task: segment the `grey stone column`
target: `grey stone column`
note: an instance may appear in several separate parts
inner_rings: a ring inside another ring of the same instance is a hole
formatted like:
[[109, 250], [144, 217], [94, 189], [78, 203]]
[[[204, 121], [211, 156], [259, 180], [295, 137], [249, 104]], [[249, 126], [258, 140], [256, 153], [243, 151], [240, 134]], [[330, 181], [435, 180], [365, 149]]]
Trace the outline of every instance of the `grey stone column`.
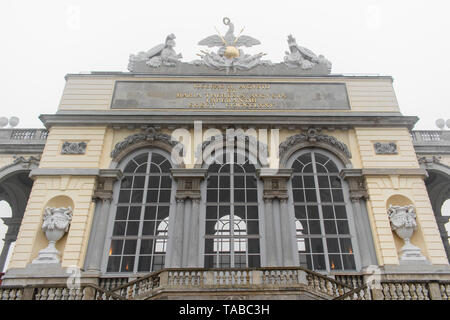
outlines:
[[272, 199], [266, 198], [268, 199], [264, 199], [265, 206], [264, 208], [265, 230], [265, 238], [262, 240], [265, 241], [266, 252], [266, 256], [265, 258], [266, 262], [266, 266], [277, 266], [276, 246], [275, 239], [275, 234], [274, 225], [272, 221], [272, 211], [273, 213], [272, 204]]
[[15, 241], [16, 241], [20, 226], [21, 225], [22, 217], [18, 218], [17, 218], [11, 217], [13, 218], [2, 218], [4, 224], [8, 227], [7, 231], [5, 235], [3, 248], [0, 257], [0, 272], [4, 269], [6, 261], [10, 248], [11, 244]]
[[171, 221], [174, 225], [172, 236], [169, 240], [167, 255], [170, 257], [166, 267], [178, 268], [179, 267], [199, 267], [199, 256], [200, 252], [199, 239], [200, 209], [200, 201], [201, 197], [200, 186], [201, 182], [206, 176], [206, 169], [182, 169], [179, 168], [171, 170], [173, 178], [177, 180], [177, 190], [176, 192], [177, 206], [175, 221]]
[[295, 245], [292, 229], [296, 227], [292, 225], [290, 215], [287, 204], [288, 195], [287, 188], [287, 183], [292, 173], [292, 169], [275, 169], [263, 168], [258, 170], [258, 176], [263, 180], [264, 184], [263, 196], [265, 204], [265, 212], [264, 216], [265, 222], [266, 260], [267, 266], [291, 266], [295, 265], [295, 252], [292, 247]]
[[95, 188], [93, 199], [96, 203], [93, 220], [90, 232], [90, 236], [86, 253], [84, 267], [85, 273], [91, 275], [97, 275], [101, 273], [102, 260], [106, 249], [107, 226], [110, 219], [111, 210], [111, 204], [113, 196], [113, 187], [116, 180], [120, 180], [122, 176], [122, 172], [120, 170], [110, 169], [105, 170], [100, 170], [99, 177], [98, 175], [96, 190]]
[[341, 178], [347, 181], [349, 186], [350, 198], [352, 207], [354, 222], [356, 230], [356, 236], [359, 248], [359, 252], [362, 270], [371, 265], [378, 265], [370, 223], [366, 205], [366, 201], [368, 198], [368, 194], [365, 186], [364, 177], [361, 169], [343, 169], [340, 173]]

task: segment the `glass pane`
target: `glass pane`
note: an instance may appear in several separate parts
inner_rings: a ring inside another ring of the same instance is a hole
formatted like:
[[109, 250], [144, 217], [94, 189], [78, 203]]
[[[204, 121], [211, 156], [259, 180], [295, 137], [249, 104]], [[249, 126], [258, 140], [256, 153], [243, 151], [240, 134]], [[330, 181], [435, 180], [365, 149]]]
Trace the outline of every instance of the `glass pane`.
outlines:
[[333, 201], [336, 202], [342, 202], [344, 201], [343, 194], [341, 189], [334, 189], [336, 190], [332, 190], [333, 196]]
[[260, 268], [260, 256], [258, 255], [249, 255], [248, 258], [248, 267], [251, 268]]
[[333, 207], [331, 206], [327, 206], [323, 205], [322, 208], [324, 219], [334, 219]]
[[230, 206], [220, 206], [219, 209], [219, 218], [224, 218], [222, 217], [229, 216], [225, 219], [230, 219], [229, 214], [230, 216]]
[[130, 199], [130, 191], [126, 190], [121, 190], [119, 196], [118, 202], [121, 203], [128, 203]]
[[235, 206], [234, 209], [234, 213], [235, 217], [238, 217], [242, 219], [245, 219], [245, 206]]
[[148, 254], [152, 254], [153, 252], [153, 240], [151, 239], [142, 239], [141, 242], [140, 253], [141, 255]]
[[166, 203], [170, 202], [170, 198], [171, 192], [170, 190], [160, 190], [159, 195], [159, 202], [162, 203]]
[[145, 220], [155, 220], [156, 218], [156, 206], [146, 206], [145, 210], [144, 219]]
[[214, 239], [206, 239], [205, 242], [205, 252], [206, 254], [211, 253], [209, 254], [214, 253], [214, 249], [213, 245], [214, 243]]
[[213, 189], [209, 189], [208, 191], [207, 189], [207, 202], [218, 202], [218, 199], [217, 194], [218, 196], [217, 190]]
[[228, 176], [220, 176], [219, 179], [219, 187], [222, 188], [230, 188], [230, 177]]
[[158, 176], [149, 176], [148, 184], [148, 188], [159, 188], [160, 186], [160, 177]]
[[158, 209], [158, 219], [161, 220], [169, 216], [169, 211], [170, 207], [168, 206], [159, 206]]
[[325, 234], [337, 234], [337, 232], [335, 222], [334, 220], [324, 220]]
[[303, 181], [302, 176], [294, 176], [292, 179], [292, 184], [293, 188], [303, 188]]
[[115, 222], [113, 232], [113, 236], [121, 236], [125, 234], [126, 222]]
[[123, 254], [129, 255], [133, 255], [137, 252], [136, 251], [137, 240], [125, 240], [125, 242]]
[[335, 164], [331, 161], [330, 161], [325, 165], [329, 172], [331, 173], [335, 173], [339, 172]]
[[334, 188], [341, 188], [342, 186], [342, 184], [340, 178], [336, 176], [330, 176], [331, 187]]
[[214, 163], [215, 164], [211, 164], [208, 168], [208, 172], [218, 172], [218, 171], [221, 166], [220, 164]]
[[307, 189], [305, 190], [306, 202], [317, 202], [316, 191], [315, 189]]
[[299, 157], [298, 156], [298, 160], [304, 164], [310, 163], [311, 161], [311, 155], [309, 152], [304, 154]]
[[134, 265], [134, 261], [135, 257], [133, 256], [124, 256], [122, 259], [122, 263], [121, 270], [119, 271], [124, 272], [132, 272], [133, 270]]
[[163, 162], [160, 165], [161, 171], [164, 173], [170, 173], [171, 165], [169, 161], [167, 160]]
[[320, 164], [317, 163], [316, 166], [316, 172], [319, 173], [327, 173], [327, 171], [325, 167]]
[[254, 235], [255, 234], [259, 234], [259, 230], [258, 221], [249, 221], [247, 222], [248, 234]]
[[314, 269], [317, 270], [325, 270], [326, 268], [325, 259], [324, 255], [313, 255], [313, 259]]
[[134, 179], [133, 184], [133, 188], [144, 188], [145, 180], [145, 176], [135, 176]]
[[341, 259], [340, 255], [335, 255], [331, 254], [329, 255], [329, 259], [330, 269], [333, 270], [342, 270], [342, 266]]
[[120, 264], [121, 256], [110, 256], [108, 260], [107, 271], [108, 272], [118, 272], [120, 267]]
[[217, 207], [215, 206], [207, 206], [206, 209], [206, 219], [209, 220], [216, 220], [218, 218], [217, 215]]
[[141, 164], [146, 163], [148, 159], [148, 153], [144, 153], [139, 155], [134, 158], [134, 161], [136, 161], [136, 163]]
[[309, 234], [321, 234], [321, 229], [319, 220], [310, 220], [309, 223]]
[[117, 210], [116, 216], [116, 220], [127, 220], [128, 208], [129, 207], [118, 207]]
[[152, 154], [151, 161], [152, 162], [156, 164], [159, 164], [165, 160], [167, 159], [161, 155], [157, 153], [153, 152]]
[[122, 254], [123, 240], [112, 240], [111, 243], [111, 247], [109, 253], [109, 255], [120, 255]]
[[156, 203], [158, 199], [158, 190], [149, 190], [147, 193], [147, 197], [146, 202], [149, 203]]
[[142, 203], [143, 195], [143, 191], [141, 190], [135, 190], [132, 192], [131, 203]]
[[340, 241], [342, 253], [353, 254], [353, 250], [351, 240], [350, 238], [341, 238]]
[[212, 220], [214, 221], [206, 221], [206, 228], [205, 233], [208, 235], [214, 235], [216, 232], [215, 228], [216, 224], [216, 220]]
[[151, 256], [140, 256], [139, 259], [138, 268], [138, 272], [149, 272], [151, 269]]
[[315, 152], [314, 155], [315, 153], [315, 161], [321, 164], [324, 164], [330, 159], [324, 155], [320, 153]]
[[131, 188], [132, 184], [133, 177], [131, 176], [125, 176], [121, 181], [121, 189], [127, 188]]
[[312, 164], [306, 164], [308, 165], [304, 166], [303, 171], [303, 173], [313, 173], [313, 169]]
[[295, 189], [294, 188], [293, 193], [294, 202], [303, 202], [305, 201], [304, 197], [304, 193], [303, 189]]
[[257, 181], [255, 177], [253, 176], [246, 176], [246, 187], [249, 188], [256, 188], [257, 186]]
[[205, 268], [213, 268], [215, 267], [214, 262], [214, 256], [208, 255], [206, 257], [205, 255], [205, 260], [204, 262]]
[[304, 183], [304, 187], [307, 188], [315, 188], [314, 176], [305, 176], [303, 177]]
[[145, 235], [155, 235], [155, 221], [145, 221], [143, 225], [142, 234]]
[[257, 191], [255, 190], [247, 190], [247, 202], [257, 202]]
[[234, 192], [234, 202], [245, 202], [245, 189], [235, 189]]
[[339, 248], [338, 239], [336, 238], [327, 238], [327, 246], [328, 252], [333, 253], [338, 253], [340, 252]]
[[306, 208], [303, 206], [295, 206], [295, 217], [298, 219], [305, 219], [306, 217]]
[[247, 219], [258, 219], [258, 207], [256, 206], [247, 206]]
[[311, 238], [310, 241], [311, 241], [311, 245], [312, 253], [323, 253], [324, 251], [323, 247], [323, 243], [322, 238]]
[[356, 268], [354, 257], [353, 255], [347, 255], [347, 254], [342, 256], [344, 267], [345, 270], [355, 270]]
[[124, 170], [124, 173], [133, 173], [137, 166], [137, 165], [132, 159], [127, 165]]
[[207, 187], [209, 188], [213, 187], [211, 188], [217, 188], [218, 184], [218, 177], [216, 176], [209, 176], [207, 180]]
[[329, 180], [328, 176], [318, 176], [319, 189], [320, 188], [329, 188]]
[[303, 170], [303, 166], [305, 166], [301, 163], [297, 161], [294, 161], [294, 163], [292, 165], [293, 172], [302, 172]]
[[140, 174], [144, 174], [146, 173], [147, 165], [148, 164], [141, 164], [143, 165], [139, 165], [135, 170], [135, 173]]
[[234, 188], [243, 188], [245, 187], [244, 182], [244, 176], [234, 176]]
[[329, 202], [333, 201], [331, 199], [331, 193], [329, 189], [320, 189], [320, 196], [321, 202]]
[[334, 209], [335, 207], [336, 218], [339, 219], [347, 219], [346, 210], [345, 206], [335, 206]]
[[128, 222], [126, 235], [129, 236], [133, 236], [138, 235], [139, 222]]
[[140, 220], [141, 210], [141, 206], [131, 206], [129, 212], [129, 220]]
[[248, 253], [259, 253], [260, 251], [260, 243], [259, 239], [249, 239], [248, 242]]
[[337, 221], [337, 225], [339, 233], [340, 234], [349, 234], [349, 230], [348, 223], [346, 220], [339, 220]]
[[230, 191], [228, 190], [220, 190], [219, 195], [220, 202], [230, 202]]
[[319, 219], [319, 214], [318, 207], [316, 206], [309, 206], [307, 207], [308, 211], [308, 219]]

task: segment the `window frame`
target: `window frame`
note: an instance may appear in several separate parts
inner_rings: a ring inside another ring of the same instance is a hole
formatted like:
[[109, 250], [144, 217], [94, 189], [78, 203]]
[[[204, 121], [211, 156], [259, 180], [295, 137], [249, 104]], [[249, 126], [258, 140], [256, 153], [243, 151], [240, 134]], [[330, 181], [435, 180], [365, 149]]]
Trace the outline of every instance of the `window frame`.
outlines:
[[[328, 246], [326, 239], [328, 238], [325, 230], [323, 210], [323, 203], [318, 201], [319, 197], [318, 177], [317, 172], [313, 169], [315, 185], [316, 202], [310, 202], [304, 201], [305, 208], [311, 203], [311, 205], [317, 205], [319, 213], [319, 217], [321, 234], [310, 238], [317, 238], [322, 239], [323, 253], [325, 260], [325, 269], [313, 271], [325, 274], [344, 274], [361, 272], [361, 265], [360, 250], [358, 245], [356, 228], [355, 224], [353, 208], [351, 204], [349, 189], [347, 182], [344, 179], [340, 178], [343, 196], [349, 229], [349, 233], [353, 250], [355, 265], [355, 269], [351, 270], [345, 269], [330, 269]], [[337, 156], [325, 149], [314, 147], [307, 147], [298, 150], [292, 154], [286, 163], [286, 168], [292, 168], [293, 163], [301, 156], [307, 153], [318, 153], [329, 158], [336, 166], [338, 170], [338, 174], [345, 167], [342, 162]], [[290, 218], [293, 223], [293, 232], [295, 247], [297, 253], [296, 257], [297, 265], [300, 266], [299, 253], [297, 245], [299, 237], [297, 237], [297, 226], [296, 221], [298, 220], [295, 215], [295, 206], [293, 184], [293, 175], [287, 184], [289, 199], [289, 206]], [[330, 237], [340, 238], [338, 234]], [[333, 202], [332, 207], [338, 205]]]
[[[133, 271], [129, 272], [124, 272], [120, 271], [116, 272], [108, 272], [107, 270], [109, 254], [113, 237], [114, 224], [119, 204], [118, 202], [121, 189], [122, 178], [121, 180], [116, 181], [113, 187], [113, 196], [109, 210], [108, 224], [103, 253], [101, 268], [101, 273], [110, 277], [116, 276], [121, 277], [125, 276], [132, 277], [144, 275], [154, 271], [138, 271], [138, 264], [140, 253], [138, 249], [143, 236], [142, 231], [144, 219], [144, 212], [146, 207], [143, 202], [144, 196], [141, 202], [141, 214], [139, 222], [138, 236], [132, 236], [138, 238], [136, 252], [134, 258], [134, 264]], [[177, 186], [176, 180], [170, 175], [171, 183], [169, 202], [162, 202], [162, 206], [167, 205], [169, 208], [168, 221], [169, 219], [167, 234], [165, 241], [165, 260], [164, 265], [166, 264], [169, 250], [169, 243], [171, 236], [173, 227], [173, 223], [169, 222], [174, 220], [176, 198], [175, 197]], [[172, 161], [171, 156], [168, 152], [159, 148], [142, 148], [132, 152], [124, 157], [115, 167], [123, 172], [124, 170], [131, 160], [143, 154], [149, 154], [157, 153], [164, 157], [170, 164], [172, 168], [177, 168]], [[159, 224], [155, 226], [155, 234], [151, 237], [154, 241], [153, 246], [153, 250], [155, 248], [158, 237]], [[149, 188], [144, 185], [145, 192], [148, 192]], [[155, 252], [153, 251], [151, 256], [155, 257]], [[158, 189], [159, 191], [161, 188], [161, 180]], [[124, 239], [126, 239], [126, 235], [124, 235]], [[158, 201], [158, 207], [160, 206]]]

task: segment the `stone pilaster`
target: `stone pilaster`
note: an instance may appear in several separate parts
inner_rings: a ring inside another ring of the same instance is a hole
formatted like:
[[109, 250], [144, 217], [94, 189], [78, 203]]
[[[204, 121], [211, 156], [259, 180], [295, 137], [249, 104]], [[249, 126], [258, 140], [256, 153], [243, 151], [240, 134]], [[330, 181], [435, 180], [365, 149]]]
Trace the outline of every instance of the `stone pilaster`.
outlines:
[[275, 169], [263, 168], [258, 170], [257, 174], [264, 184], [263, 195], [265, 205], [264, 209], [265, 231], [266, 262], [267, 266], [295, 266], [298, 260], [295, 248], [295, 224], [288, 210], [288, 194], [287, 183], [290, 178], [292, 173], [292, 169]]
[[105, 247], [105, 243], [108, 223], [111, 212], [111, 205], [113, 194], [114, 183], [122, 178], [122, 172], [119, 170], [111, 170], [100, 170], [100, 173], [97, 179], [97, 183], [92, 200], [96, 203], [89, 241], [85, 259], [84, 268], [86, 273], [95, 275], [100, 274], [103, 254], [107, 249]]
[[200, 248], [199, 233], [200, 217], [201, 183], [206, 176], [206, 169], [181, 169], [177, 168], [171, 170], [172, 176], [177, 183], [177, 189], [175, 197], [177, 202], [175, 217], [171, 234], [169, 235], [166, 267], [171, 267], [175, 268], [184, 267], [200, 267], [199, 262]]
[[342, 169], [339, 176], [347, 182], [349, 189], [349, 196], [352, 208], [356, 231], [357, 242], [359, 247], [359, 251], [361, 263], [361, 268], [365, 269], [371, 265], [378, 265], [374, 244], [374, 240], [372, 235], [368, 213], [366, 205], [366, 202], [369, 198], [363, 174], [361, 169]]

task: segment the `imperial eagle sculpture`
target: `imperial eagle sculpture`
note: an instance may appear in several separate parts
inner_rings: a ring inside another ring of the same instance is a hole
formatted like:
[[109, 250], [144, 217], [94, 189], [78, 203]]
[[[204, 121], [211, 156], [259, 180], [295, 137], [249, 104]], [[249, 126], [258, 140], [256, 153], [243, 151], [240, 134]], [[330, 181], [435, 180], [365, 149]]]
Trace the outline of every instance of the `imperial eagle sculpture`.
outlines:
[[198, 44], [210, 47], [219, 47], [216, 53], [212, 52], [202, 51], [203, 55], [200, 55], [202, 61], [195, 61], [192, 63], [199, 65], [204, 64], [211, 68], [219, 70], [226, 70], [228, 74], [230, 69], [234, 71], [237, 70], [248, 70], [258, 65], [265, 64], [272, 64], [268, 61], [262, 61], [261, 59], [264, 54], [260, 53], [253, 55], [245, 54], [243, 50], [238, 48], [243, 46], [248, 47], [260, 44], [260, 41], [250, 36], [242, 35], [243, 29], [241, 31], [236, 37], [234, 33], [234, 25], [229, 18], [224, 18], [223, 23], [229, 28], [225, 35], [212, 35], [200, 41]]

